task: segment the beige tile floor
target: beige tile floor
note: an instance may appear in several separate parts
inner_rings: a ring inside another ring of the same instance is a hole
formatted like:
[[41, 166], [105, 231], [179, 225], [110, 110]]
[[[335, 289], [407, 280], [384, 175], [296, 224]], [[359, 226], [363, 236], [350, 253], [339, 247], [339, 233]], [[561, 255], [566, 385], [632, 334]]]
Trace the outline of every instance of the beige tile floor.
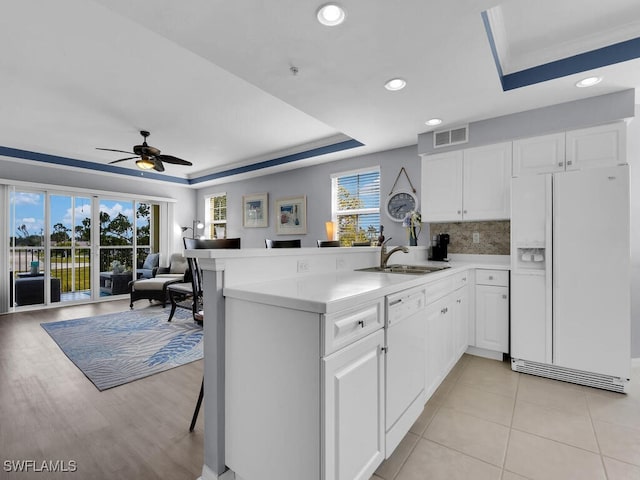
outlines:
[[579, 479], [640, 480], [640, 369], [634, 369], [628, 394], [619, 394], [513, 372], [508, 362], [500, 362], [464, 355], [429, 401], [421, 415], [391, 457], [380, 466], [371, 480], [466, 480]]

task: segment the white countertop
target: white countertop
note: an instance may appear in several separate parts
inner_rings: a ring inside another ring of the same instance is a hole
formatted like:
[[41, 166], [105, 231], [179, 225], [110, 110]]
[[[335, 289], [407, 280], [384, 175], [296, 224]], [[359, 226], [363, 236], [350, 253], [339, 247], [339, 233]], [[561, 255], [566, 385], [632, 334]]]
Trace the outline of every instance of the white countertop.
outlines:
[[348, 270], [330, 273], [299, 275], [273, 281], [236, 285], [224, 288], [224, 296], [293, 309], [321, 313], [331, 313], [393, 293], [442, 279], [469, 269], [482, 268], [508, 270], [510, 265], [501, 259], [488, 258], [488, 263], [480, 261], [475, 256], [471, 259], [457, 257], [450, 262], [414, 262], [423, 265], [449, 265], [449, 269], [422, 275], [354, 271]]

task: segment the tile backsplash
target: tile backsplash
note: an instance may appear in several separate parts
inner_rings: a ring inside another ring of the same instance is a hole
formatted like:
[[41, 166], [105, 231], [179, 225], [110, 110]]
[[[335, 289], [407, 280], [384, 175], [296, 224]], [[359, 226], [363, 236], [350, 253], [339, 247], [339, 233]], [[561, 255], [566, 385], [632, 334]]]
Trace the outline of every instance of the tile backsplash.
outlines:
[[[429, 229], [431, 237], [438, 234], [447, 233], [450, 235], [450, 243], [448, 249], [448, 253], [453, 254], [475, 254], [510, 255], [510, 221], [505, 221], [465, 222], [443, 223], [431, 223]], [[473, 243], [473, 233], [479, 233], [479, 243]]]

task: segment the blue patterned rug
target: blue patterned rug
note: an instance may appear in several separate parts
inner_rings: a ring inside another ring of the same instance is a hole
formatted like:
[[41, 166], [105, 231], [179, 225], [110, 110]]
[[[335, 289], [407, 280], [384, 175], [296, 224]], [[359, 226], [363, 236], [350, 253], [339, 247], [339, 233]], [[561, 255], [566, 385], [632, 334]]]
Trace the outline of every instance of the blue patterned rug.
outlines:
[[203, 358], [203, 330], [193, 320], [191, 313], [181, 309], [177, 310], [172, 322], [167, 322], [169, 309], [148, 309], [136, 310], [91, 317], [40, 324], [66, 355], [94, 384], [100, 391], [117, 386]]

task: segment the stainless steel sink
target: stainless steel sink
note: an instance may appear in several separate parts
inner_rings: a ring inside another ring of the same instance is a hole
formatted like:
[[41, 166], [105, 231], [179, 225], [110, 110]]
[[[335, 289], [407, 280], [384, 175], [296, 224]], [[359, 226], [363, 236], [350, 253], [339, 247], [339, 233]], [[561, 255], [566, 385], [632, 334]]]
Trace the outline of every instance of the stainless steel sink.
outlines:
[[384, 273], [395, 273], [406, 274], [421, 275], [435, 272], [450, 268], [449, 266], [435, 266], [413, 265], [406, 265], [394, 264], [383, 268], [378, 266], [359, 269], [355, 271], [377, 272]]

